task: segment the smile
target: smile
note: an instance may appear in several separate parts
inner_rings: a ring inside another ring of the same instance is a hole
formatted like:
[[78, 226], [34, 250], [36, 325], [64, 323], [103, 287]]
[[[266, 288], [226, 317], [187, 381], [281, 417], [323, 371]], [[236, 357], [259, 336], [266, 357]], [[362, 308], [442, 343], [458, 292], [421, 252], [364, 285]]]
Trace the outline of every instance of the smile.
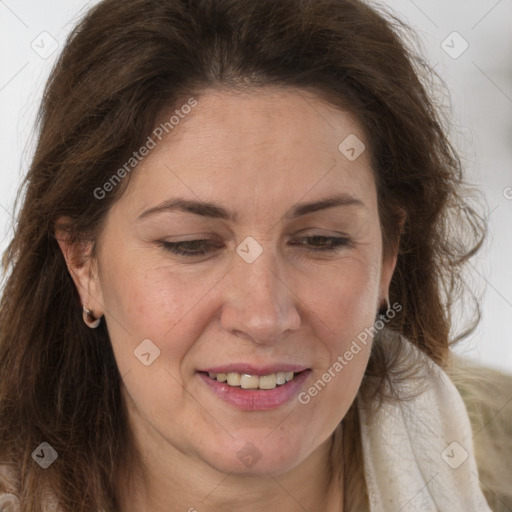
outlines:
[[292, 402], [301, 390], [305, 381], [311, 373], [311, 369], [295, 367], [296, 372], [287, 367], [285, 371], [278, 371], [272, 372], [272, 368], [262, 369], [254, 369], [251, 374], [251, 368], [239, 369], [239, 373], [230, 368], [221, 368], [225, 371], [200, 371], [196, 374], [206, 386], [207, 391], [230, 405], [240, 410], [249, 411], [264, 411], [278, 408]]

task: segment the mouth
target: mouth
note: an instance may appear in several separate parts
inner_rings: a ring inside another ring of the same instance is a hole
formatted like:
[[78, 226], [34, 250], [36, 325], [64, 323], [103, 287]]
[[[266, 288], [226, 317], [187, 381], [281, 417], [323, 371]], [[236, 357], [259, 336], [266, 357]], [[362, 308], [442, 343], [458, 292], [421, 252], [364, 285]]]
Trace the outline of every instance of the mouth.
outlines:
[[207, 391], [237, 409], [245, 411], [264, 411], [278, 408], [287, 404], [291, 404], [300, 391], [311, 372], [309, 368], [294, 366], [267, 367], [258, 369], [250, 367], [237, 365], [236, 367], [227, 367], [211, 369], [204, 371], [199, 371], [198, 375], [206, 386]]
[[226, 373], [222, 372], [212, 372], [204, 373], [211, 379], [221, 383], [225, 383], [231, 387], [237, 387], [248, 390], [271, 390], [283, 385], [291, 381], [302, 372], [286, 371], [288, 372], [278, 372], [260, 376], [252, 374], [231, 372]]

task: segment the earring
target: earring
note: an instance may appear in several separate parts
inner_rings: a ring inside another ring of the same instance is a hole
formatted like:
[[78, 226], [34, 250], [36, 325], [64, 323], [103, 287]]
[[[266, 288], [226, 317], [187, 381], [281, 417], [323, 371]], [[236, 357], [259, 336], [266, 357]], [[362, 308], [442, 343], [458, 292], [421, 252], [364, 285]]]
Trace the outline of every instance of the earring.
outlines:
[[101, 320], [101, 317], [97, 319], [89, 309], [88, 310], [84, 304], [83, 306], [83, 318], [85, 323], [89, 328], [93, 329], [97, 328], [100, 324]]
[[378, 311], [378, 315], [381, 317], [386, 317], [387, 313], [387, 312], [390, 308], [390, 304], [389, 299], [386, 299], [386, 303], [385, 304], [381, 304]]

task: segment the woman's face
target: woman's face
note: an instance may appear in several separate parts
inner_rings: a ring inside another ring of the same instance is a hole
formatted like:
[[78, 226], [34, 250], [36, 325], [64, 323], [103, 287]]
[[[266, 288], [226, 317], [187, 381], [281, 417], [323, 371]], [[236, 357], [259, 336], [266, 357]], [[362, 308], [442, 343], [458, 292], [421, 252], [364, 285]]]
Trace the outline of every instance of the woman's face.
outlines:
[[[311, 94], [290, 90], [265, 89], [244, 93], [208, 90], [179, 124], [141, 161], [121, 199], [111, 208], [97, 245], [96, 278], [80, 277], [81, 298], [97, 315], [104, 314], [123, 384], [132, 427], [140, 438], [158, 447], [162, 454], [178, 454], [226, 473], [281, 473], [296, 467], [320, 450], [353, 403], [367, 364], [371, 343], [358, 343], [360, 350], [349, 359], [345, 355], [359, 335], [373, 325], [380, 300], [386, 297], [395, 259], [383, 260], [376, 191], [368, 154], [354, 137], [368, 144], [358, 123], [347, 114], [330, 107]], [[283, 385], [292, 371], [295, 377]], [[179, 248], [191, 255], [176, 254]]]

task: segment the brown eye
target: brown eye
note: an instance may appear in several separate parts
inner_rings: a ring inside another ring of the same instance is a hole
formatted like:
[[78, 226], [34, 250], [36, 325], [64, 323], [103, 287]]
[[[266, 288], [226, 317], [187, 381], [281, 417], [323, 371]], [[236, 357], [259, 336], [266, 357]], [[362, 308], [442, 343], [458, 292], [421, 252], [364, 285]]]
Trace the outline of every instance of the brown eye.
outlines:
[[[303, 237], [298, 243], [294, 242], [293, 245], [310, 245], [304, 248], [307, 250], [314, 251], [334, 251], [342, 247], [351, 245], [350, 239], [346, 237], [329, 237], [313, 235], [311, 236]], [[311, 241], [307, 244], [303, 243], [302, 240]]]
[[194, 240], [178, 242], [168, 242], [164, 241], [160, 244], [167, 250], [177, 255], [190, 256], [190, 257], [197, 256], [202, 256], [211, 252], [216, 248], [218, 248], [218, 245], [211, 243], [211, 241], [204, 239], [197, 239], [199, 240]]

